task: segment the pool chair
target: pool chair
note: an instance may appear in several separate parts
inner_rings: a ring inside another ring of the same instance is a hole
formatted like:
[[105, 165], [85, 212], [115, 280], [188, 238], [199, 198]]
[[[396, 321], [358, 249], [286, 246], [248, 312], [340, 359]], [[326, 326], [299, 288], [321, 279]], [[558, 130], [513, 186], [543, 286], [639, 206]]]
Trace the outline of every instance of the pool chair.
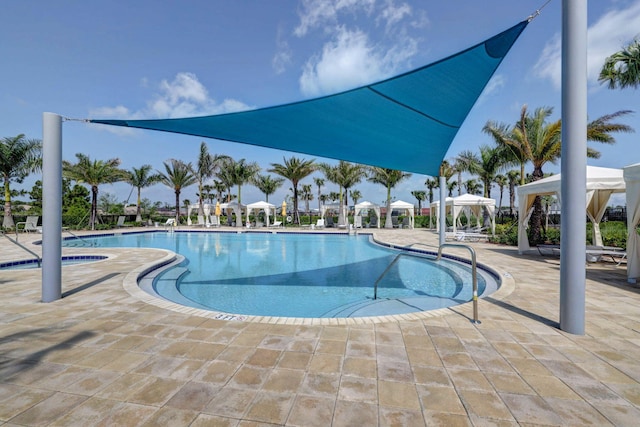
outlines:
[[358, 215], [354, 217], [354, 228], [362, 228], [362, 217]]
[[392, 221], [392, 227], [395, 228], [399, 228], [398, 216], [393, 216], [391, 217]]
[[325, 227], [329, 228], [333, 228], [334, 227], [334, 223], [333, 218], [332, 216], [328, 216], [325, 220]]
[[120, 228], [123, 227], [129, 227], [132, 225], [128, 224], [125, 224], [125, 221], [126, 217], [124, 216], [119, 216], [116, 225], [116, 227]]
[[176, 223], [175, 218], [168, 218], [164, 225], [165, 229], [167, 229], [167, 228], [171, 230], [175, 227]]
[[206, 225], [206, 223], [204, 215], [198, 215], [197, 218], [197, 223], [193, 225], [195, 226], [198, 227], [205, 227]]
[[268, 226], [271, 228], [277, 228], [282, 227], [282, 221], [275, 221]]
[[371, 218], [370, 216], [369, 228], [377, 228], [378, 226], [378, 220], [377, 216], [372, 216]]
[[211, 223], [209, 224], [213, 227], [220, 227], [220, 223], [219, 218], [218, 216], [213, 215], [210, 217]]
[[39, 216], [28, 216], [26, 220], [27, 221], [16, 223], [16, 231], [30, 232], [34, 232], [38, 231], [38, 228], [37, 223], [38, 225]]
[[321, 218], [319, 219], [317, 219], [315, 226], [316, 229], [321, 229], [325, 227], [325, 220]]

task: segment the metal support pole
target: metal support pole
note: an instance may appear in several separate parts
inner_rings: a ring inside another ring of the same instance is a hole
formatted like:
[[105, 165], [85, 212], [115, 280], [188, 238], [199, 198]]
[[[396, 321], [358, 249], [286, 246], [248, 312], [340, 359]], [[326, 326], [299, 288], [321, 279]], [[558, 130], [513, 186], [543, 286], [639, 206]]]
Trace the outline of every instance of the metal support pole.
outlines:
[[439, 245], [443, 245], [445, 243], [446, 231], [446, 178], [441, 174], [439, 178], [440, 199], [439, 208]]
[[42, 302], [51, 302], [61, 298], [61, 263], [62, 199], [62, 117], [52, 113], [43, 113], [43, 173], [42, 177], [43, 185], [43, 230], [42, 249], [43, 253], [42, 262]]
[[561, 229], [560, 299], [560, 329], [573, 334], [583, 335], [585, 331], [585, 304], [586, 272], [585, 267], [586, 245], [586, 161], [587, 97], [587, 0], [563, 0], [562, 7], [562, 118], [561, 187], [562, 200], [561, 205], [562, 218]]

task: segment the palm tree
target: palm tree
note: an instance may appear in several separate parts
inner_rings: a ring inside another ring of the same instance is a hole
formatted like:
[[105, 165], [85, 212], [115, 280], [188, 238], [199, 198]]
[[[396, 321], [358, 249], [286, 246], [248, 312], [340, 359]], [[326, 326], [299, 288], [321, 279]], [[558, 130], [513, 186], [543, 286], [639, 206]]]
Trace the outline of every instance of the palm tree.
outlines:
[[509, 189], [509, 208], [510, 216], [513, 217], [515, 216], [515, 187], [520, 180], [520, 172], [516, 170], [509, 170], [506, 175], [508, 181]]
[[427, 178], [425, 182], [425, 186], [427, 187], [428, 191], [428, 196], [429, 204], [433, 203], [434, 196], [434, 192], [433, 190], [439, 187], [439, 183], [437, 179], [433, 178]]
[[[537, 108], [531, 116], [525, 104], [521, 111], [520, 118], [513, 128], [488, 122], [483, 129], [494, 138], [498, 145], [505, 145], [511, 147], [521, 160], [521, 172], [520, 181], [523, 185], [525, 179], [524, 168], [524, 162], [532, 161], [533, 167], [532, 180], [536, 181], [544, 177], [543, 166], [548, 162], [554, 163], [559, 159], [561, 152], [561, 121], [547, 122], [553, 111], [550, 107]], [[600, 142], [611, 143], [616, 142], [609, 133], [616, 132], [633, 132], [632, 128], [626, 125], [617, 123], [611, 123], [611, 120], [630, 113], [629, 111], [623, 110], [615, 113], [603, 116], [587, 124], [587, 140]], [[533, 206], [533, 211], [530, 221], [530, 239], [535, 243], [542, 241], [541, 228], [543, 215], [541, 197], [536, 197]], [[588, 147], [586, 155], [590, 158], [599, 157], [599, 152]]]
[[387, 189], [386, 202], [386, 215], [385, 228], [391, 228], [393, 227], [391, 215], [391, 189], [395, 187], [397, 184], [411, 176], [411, 174], [397, 170], [379, 167], [371, 167], [369, 170], [369, 176], [368, 180], [371, 182], [384, 185]]
[[454, 160], [453, 168], [457, 176], [458, 195], [461, 195], [463, 185], [462, 182], [462, 173], [466, 172], [470, 172], [471, 165], [476, 162], [477, 156], [472, 151], [466, 150], [458, 155]]
[[81, 153], [77, 153], [76, 157], [78, 161], [75, 165], [67, 161], [63, 161], [63, 175], [67, 178], [90, 186], [92, 195], [90, 219], [89, 223], [91, 230], [94, 230], [97, 217], [97, 208], [99, 185], [113, 183], [128, 180], [129, 173], [118, 168], [121, 161], [117, 158], [110, 159], [106, 161], [98, 160], [91, 161], [89, 157]]
[[300, 224], [300, 220], [298, 208], [298, 185], [300, 181], [315, 171], [315, 167], [314, 160], [304, 160], [294, 156], [288, 159], [283, 158], [284, 164], [272, 163], [272, 167], [269, 171], [290, 180], [293, 186], [294, 223]]
[[266, 202], [268, 202], [269, 195], [275, 193], [279, 187], [281, 187], [284, 182], [284, 178], [275, 178], [270, 175], [258, 175], [253, 178], [253, 183], [259, 190], [265, 194]]
[[184, 163], [183, 161], [175, 159], [171, 159], [167, 162], [163, 162], [165, 173], [159, 172], [161, 177], [160, 182], [174, 190], [175, 198], [176, 218], [176, 224], [179, 224], [180, 204], [180, 194], [183, 189], [198, 182], [197, 178], [193, 172], [193, 167], [191, 163]]
[[358, 202], [362, 197], [362, 195], [360, 191], [354, 189], [349, 192], [349, 194], [355, 206]]
[[215, 175], [219, 180], [214, 180], [214, 186], [218, 185], [219, 182], [220, 187], [224, 187], [221, 193], [227, 192], [226, 201], [227, 203], [231, 201], [231, 190], [235, 183], [235, 179], [233, 173], [233, 168], [234, 160], [230, 158], [223, 160], [219, 170], [217, 171]]
[[41, 156], [42, 144], [40, 140], [34, 139], [26, 139], [24, 134], [20, 134], [15, 137], [5, 137], [0, 140], [0, 172], [2, 176], [4, 184], [4, 194], [5, 198], [4, 209], [4, 217], [2, 226], [6, 228], [11, 228], [15, 226], [13, 219], [12, 212], [10, 183], [13, 181], [20, 184], [30, 173], [37, 172], [41, 167]]
[[498, 184], [499, 192], [500, 196], [499, 197], [498, 211], [501, 215], [502, 210], [502, 206], [503, 194], [504, 189], [508, 184], [508, 179], [505, 175], [499, 174], [494, 177], [494, 183]]
[[228, 187], [221, 181], [217, 180], [213, 180], [212, 187], [213, 187], [213, 191], [215, 191], [215, 197], [219, 203], [223, 201], [223, 195], [225, 191], [226, 191]]
[[302, 185], [302, 188], [300, 193], [300, 197], [305, 203], [305, 209], [306, 213], [310, 215], [309, 202], [314, 198], [312, 190], [312, 185], [310, 184], [305, 184], [307, 185]]
[[253, 181], [253, 177], [261, 170], [258, 164], [254, 162], [247, 162], [244, 158], [236, 161], [229, 159], [224, 162], [224, 167], [229, 169], [230, 177], [233, 184], [238, 186], [238, 203], [241, 204], [241, 189], [243, 184]]
[[457, 181], [450, 181], [452, 182], [447, 182], [447, 192], [448, 197], [453, 197], [453, 192], [457, 186]]
[[321, 202], [322, 202], [320, 198], [321, 194], [321, 189], [323, 185], [324, 187], [325, 181], [323, 178], [315, 177], [314, 180], [314, 182], [318, 189], [318, 212], [322, 211], [321, 210]]
[[[337, 165], [333, 166], [325, 163], [320, 164], [319, 167], [323, 172], [328, 180], [339, 185], [340, 196], [339, 201], [339, 205], [344, 206], [340, 210], [340, 220], [342, 223], [346, 223], [346, 210], [344, 207], [348, 206], [348, 190], [360, 182], [366, 175], [366, 168], [360, 164], [356, 164], [340, 160]], [[344, 194], [342, 191], [344, 188]], [[343, 193], [345, 197], [343, 198]]]
[[136, 222], [142, 222], [141, 211], [141, 189], [148, 187], [160, 181], [160, 174], [151, 174], [152, 166], [147, 164], [137, 168], [133, 167], [129, 173], [126, 181], [137, 189], [137, 199]]
[[640, 84], [640, 39], [636, 39], [620, 51], [613, 54], [606, 59], [598, 79], [602, 83], [607, 83], [609, 89], [614, 89], [618, 88], [623, 89], [628, 87], [637, 88]]
[[479, 182], [475, 179], [470, 179], [466, 181], [465, 180], [464, 185], [465, 189], [468, 194], [476, 195], [481, 193], [482, 191], [482, 185], [478, 183]]
[[222, 161], [231, 158], [225, 155], [211, 155], [208, 150], [208, 146], [205, 142], [201, 142], [200, 149], [196, 165], [193, 171], [198, 183], [198, 215], [204, 215], [204, 193], [205, 195], [204, 184], [205, 180], [211, 178], [219, 168]]
[[410, 193], [417, 199], [418, 203], [418, 209], [419, 215], [422, 215], [422, 202], [426, 200], [426, 192], [421, 190], [415, 190]]

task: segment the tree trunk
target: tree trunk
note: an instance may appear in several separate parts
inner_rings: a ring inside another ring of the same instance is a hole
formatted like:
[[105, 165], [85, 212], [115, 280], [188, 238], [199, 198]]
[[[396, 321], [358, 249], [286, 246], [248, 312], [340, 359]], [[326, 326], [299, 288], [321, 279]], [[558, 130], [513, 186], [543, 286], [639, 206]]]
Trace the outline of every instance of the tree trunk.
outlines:
[[95, 226], [97, 215], [97, 207], [98, 191], [98, 187], [96, 186], [92, 186], [92, 201], [91, 205], [90, 226], [91, 230], [95, 230]]
[[137, 203], [136, 218], [136, 222], [142, 222], [141, 211], [141, 189], [142, 188], [138, 187], [137, 196]]
[[180, 199], [180, 190], [176, 189], [175, 192], [176, 214], [176, 218], [175, 216], [176, 224], [174, 225], [178, 226], [180, 222], [179, 223], [180, 209], [180, 203], [179, 205]]
[[385, 229], [392, 229], [393, 227], [392, 219], [391, 202], [391, 190], [389, 186], [387, 189], [386, 211]]
[[[533, 207], [533, 211], [530, 220], [530, 236], [529, 241], [533, 244], [543, 243], [543, 237], [541, 232], [543, 215], [542, 206], [542, 200], [541, 196], [536, 196], [534, 200]], [[542, 179], [544, 175], [540, 167], [535, 167], [532, 176], [534, 182]]]
[[15, 226], [15, 224], [12, 216], [11, 201], [11, 197], [9, 182], [7, 178], [5, 178], [4, 183], [4, 189], [5, 199], [4, 210], [3, 227], [7, 228], [11, 228]]

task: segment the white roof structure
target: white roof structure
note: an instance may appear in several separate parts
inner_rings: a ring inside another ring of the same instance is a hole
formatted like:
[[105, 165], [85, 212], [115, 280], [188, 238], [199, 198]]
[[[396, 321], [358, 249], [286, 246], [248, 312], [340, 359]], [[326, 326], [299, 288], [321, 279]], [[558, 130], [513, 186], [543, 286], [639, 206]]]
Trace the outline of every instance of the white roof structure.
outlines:
[[[587, 166], [586, 171], [586, 187], [587, 191], [586, 206], [586, 212], [593, 225], [593, 245], [602, 246], [599, 224], [604, 214], [609, 198], [611, 194], [625, 192], [625, 182], [622, 169], [617, 169]], [[561, 200], [561, 173], [521, 186], [517, 187], [518, 201], [518, 248], [520, 254], [530, 248], [526, 230], [531, 209], [536, 196], [554, 194]]]
[[220, 205], [222, 209], [231, 210], [235, 213], [236, 217], [236, 227], [242, 227], [242, 212], [246, 207], [245, 205], [237, 203], [238, 202], [231, 202], [227, 203], [223, 203]]
[[380, 228], [380, 206], [371, 202], [367, 201], [363, 201], [355, 205], [354, 210], [354, 216], [356, 216], [360, 215], [361, 211], [367, 209], [375, 210], [374, 211], [377, 217], [377, 228]]
[[414, 205], [411, 203], [406, 202], [401, 200], [397, 200], [397, 201], [391, 203], [390, 205], [392, 210], [404, 210], [408, 212], [410, 220], [410, 228], [413, 229], [414, 227]]
[[263, 201], [256, 202], [246, 205], [246, 216], [247, 220], [246, 221], [249, 225], [249, 216], [253, 210], [257, 211], [264, 210], [266, 214], [265, 216], [266, 226], [269, 226], [270, 222], [269, 215], [273, 214], [275, 218], [276, 210], [276, 206], [270, 203]]
[[[482, 212], [485, 208], [488, 212], [491, 225], [491, 232], [495, 235], [495, 208], [496, 202], [494, 199], [470, 194], [465, 194], [455, 197], [447, 197], [445, 200], [445, 208], [450, 211], [453, 218], [453, 233], [457, 233], [456, 232], [459, 217], [462, 212], [466, 212], [467, 216], [471, 213], [475, 214], [479, 227], [482, 216]], [[431, 204], [431, 212], [435, 214], [437, 228], [439, 224], [438, 218], [439, 214], [439, 201], [436, 201]]]
[[627, 224], [628, 233], [627, 244], [627, 275], [629, 283], [636, 283], [638, 277], [640, 277], [640, 236], [638, 235], [637, 228], [640, 223], [640, 163], [628, 166], [623, 169], [623, 176], [626, 186]]

